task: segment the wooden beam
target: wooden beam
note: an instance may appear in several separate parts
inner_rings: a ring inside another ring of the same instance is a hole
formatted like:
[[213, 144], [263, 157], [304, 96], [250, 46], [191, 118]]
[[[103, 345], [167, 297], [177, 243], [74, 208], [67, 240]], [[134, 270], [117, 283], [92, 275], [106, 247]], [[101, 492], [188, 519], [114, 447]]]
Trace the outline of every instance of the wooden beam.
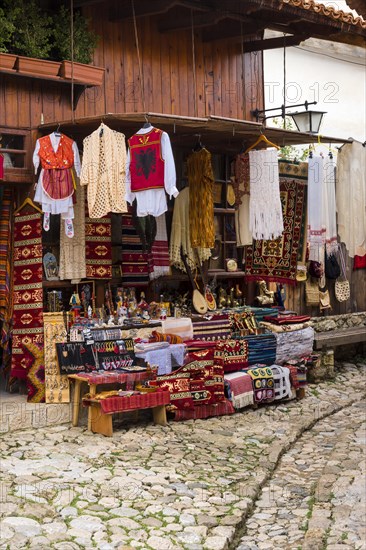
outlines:
[[244, 25], [243, 30], [241, 34], [240, 24], [233, 24], [233, 21], [228, 21], [228, 24], [223, 23], [213, 28], [203, 29], [202, 34], [202, 41], [206, 43], [218, 40], [224, 40], [232, 42], [240, 42], [242, 36], [248, 40], [252, 39], [255, 40], [259, 38], [258, 34], [266, 28], [262, 25]]
[[288, 36], [261, 40], [247, 41], [243, 41], [243, 49], [244, 53], [247, 53], [257, 51], [262, 51], [271, 49], [282, 48], [285, 46], [294, 46], [299, 44], [310, 37], [310, 33], [306, 35], [302, 34], [300, 35]]
[[[197, 0], [173, 0], [169, 1], [165, 0], [154, 0], [153, 2], [150, 0], [140, 0], [135, 3], [135, 13], [136, 17], [143, 17], [167, 13], [176, 6], [179, 6], [204, 12], [210, 9], [210, 5], [204, 5]], [[109, 13], [109, 20], [114, 21], [118, 20], [129, 19], [133, 17], [132, 9], [130, 3], [119, 2], [118, 4], [110, 8]]]

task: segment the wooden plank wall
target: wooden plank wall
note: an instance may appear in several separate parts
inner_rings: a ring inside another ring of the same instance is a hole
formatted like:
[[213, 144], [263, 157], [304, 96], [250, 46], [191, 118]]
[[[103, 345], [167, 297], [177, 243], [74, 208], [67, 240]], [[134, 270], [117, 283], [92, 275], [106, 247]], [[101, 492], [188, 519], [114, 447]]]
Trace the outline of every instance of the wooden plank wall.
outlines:
[[[108, 21], [108, 9], [101, 13], [99, 5], [92, 5], [85, 9], [85, 14], [95, 27], [95, 32], [101, 36], [93, 63], [106, 68], [103, 86], [89, 88], [82, 95], [75, 113], [75, 118], [113, 113], [150, 111], [160, 113], [194, 116], [216, 115], [251, 120], [250, 110], [263, 106], [262, 73], [262, 53], [245, 53], [242, 59], [240, 44], [223, 41], [203, 43], [199, 29], [195, 32], [194, 45], [195, 72], [193, 68], [192, 39], [190, 30], [161, 34], [158, 30], [158, 17], [137, 18], [137, 24], [143, 83], [140, 79], [138, 57], [132, 20]], [[69, 120], [73, 117], [70, 107], [71, 85], [7, 75], [3, 73], [0, 77], [0, 126], [29, 128], [41, 125], [41, 114], [45, 123]], [[144, 102], [142, 96], [142, 87], [144, 91]]]

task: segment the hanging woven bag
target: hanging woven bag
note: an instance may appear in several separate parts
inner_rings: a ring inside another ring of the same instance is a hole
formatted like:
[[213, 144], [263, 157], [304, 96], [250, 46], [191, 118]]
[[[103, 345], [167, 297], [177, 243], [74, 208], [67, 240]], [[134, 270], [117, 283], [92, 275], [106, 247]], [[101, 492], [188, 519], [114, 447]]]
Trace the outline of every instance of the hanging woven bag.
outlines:
[[350, 295], [350, 286], [349, 282], [346, 277], [346, 270], [345, 261], [341, 245], [339, 248], [339, 253], [341, 272], [340, 276], [336, 279], [335, 284], [335, 294], [336, 298], [339, 302], [343, 302], [349, 299]]

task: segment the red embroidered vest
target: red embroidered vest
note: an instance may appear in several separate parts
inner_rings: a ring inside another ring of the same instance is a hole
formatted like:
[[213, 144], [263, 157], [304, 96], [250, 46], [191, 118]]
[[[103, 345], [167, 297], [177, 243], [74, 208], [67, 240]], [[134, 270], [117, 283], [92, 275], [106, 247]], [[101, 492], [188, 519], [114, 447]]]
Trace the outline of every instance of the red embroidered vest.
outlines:
[[155, 189], [164, 188], [164, 161], [162, 158], [161, 141], [162, 137], [162, 131], [153, 127], [151, 131], [145, 134], [135, 134], [128, 140], [130, 151], [130, 163], [131, 185], [131, 191], [136, 192], [151, 189]]
[[54, 150], [52, 146], [51, 140], [49, 135], [43, 137], [39, 139], [40, 144], [39, 155], [41, 162], [42, 169], [63, 169], [72, 168], [74, 161], [74, 156], [72, 148], [73, 140], [62, 134], [56, 152]]

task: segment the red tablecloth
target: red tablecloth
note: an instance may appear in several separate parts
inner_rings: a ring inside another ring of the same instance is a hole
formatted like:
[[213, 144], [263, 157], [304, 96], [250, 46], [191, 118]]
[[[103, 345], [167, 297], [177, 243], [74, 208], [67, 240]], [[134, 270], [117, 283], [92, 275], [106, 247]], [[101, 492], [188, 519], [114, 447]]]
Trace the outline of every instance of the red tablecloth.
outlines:
[[83, 399], [83, 404], [90, 405], [93, 403], [99, 402], [102, 410], [104, 414], [140, 409], [152, 408], [161, 405], [166, 405], [170, 403], [170, 393], [167, 391], [157, 391], [150, 393], [145, 393], [128, 397], [124, 397], [114, 396], [99, 400], [93, 399]]
[[78, 373], [77, 376], [81, 378], [90, 384], [101, 384], [126, 383], [126, 389], [131, 391], [134, 387], [134, 384], [137, 382], [146, 380], [152, 377], [152, 374], [146, 371], [136, 372], [120, 372], [113, 371], [101, 374], [93, 373]]

